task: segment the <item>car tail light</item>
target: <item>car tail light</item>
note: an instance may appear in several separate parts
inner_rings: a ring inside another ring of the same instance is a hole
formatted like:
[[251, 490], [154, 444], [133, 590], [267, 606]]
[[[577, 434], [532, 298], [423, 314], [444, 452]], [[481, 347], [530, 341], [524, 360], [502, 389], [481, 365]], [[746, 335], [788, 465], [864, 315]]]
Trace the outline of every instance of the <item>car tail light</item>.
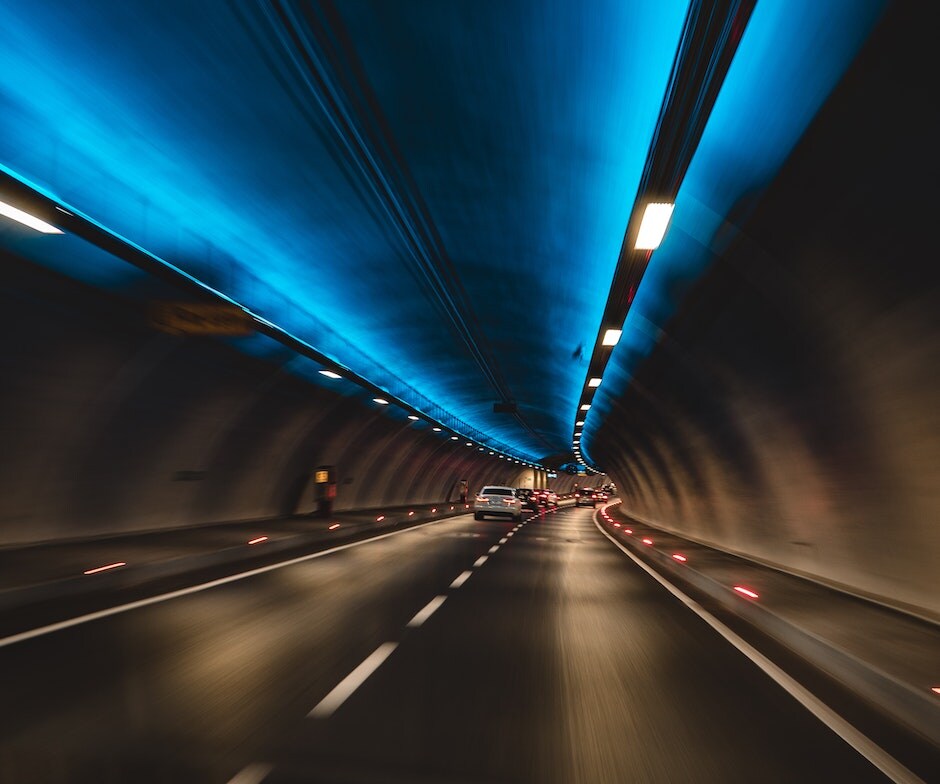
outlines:
[[488, 498], [487, 498], [483, 496], [477, 496], [476, 499], [476, 503], [488, 503]]

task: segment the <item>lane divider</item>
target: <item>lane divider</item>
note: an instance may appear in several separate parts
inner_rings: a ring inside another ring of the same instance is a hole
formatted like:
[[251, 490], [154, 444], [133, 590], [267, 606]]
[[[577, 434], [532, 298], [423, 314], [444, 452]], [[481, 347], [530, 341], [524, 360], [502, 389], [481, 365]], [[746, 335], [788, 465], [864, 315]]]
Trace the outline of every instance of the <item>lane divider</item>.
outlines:
[[[309, 718], [328, 719], [378, 668], [399, 645], [395, 642], [387, 642], [382, 645], [358, 666], [331, 691], [307, 714]], [[445, 593], [435, 597], [406, 624], [406, 628], [419, 628], [438, 610], [448, 597]], [[463, 572], [450, 584], [449, 589], [459, 589], [473, 574], [472, 569]], [[489, 555], [482, 555], [475, 560], [472, 568], [480, 568], [487, 562]], [[499, 548], [498, 544], [489, 548], [489, 553], [495, 553]], [[511, 532], [499, 542], [504, 544], [507, 538], [513, 534]]]
[[447, 595], [439, 595], [433, 599], [408, 622], [407, 628], [418, 628], [442, 605], [447, 598]]
[[453, 589], [461, 587], [472, 575], [472, 571], [468, 570], [463, 572], [451, 583], [449, 587]]
[[386, 642], [377, 649], [348, 675], [325, 697], [307, 715], [312, 718], [328, 718], [346, 701], [391, 654], [398, 647], [396, 642]]
[[254, 763], [247, 766], [228, 782], [228, 784], [260, 784], [270, 773], [273, 769], [273, 765], [265, 763]]
[[920, 778], [836, 712], [762, 653], [738, 635], [703, 607], [634, 554], [631, 550], [604, 529], [595, 515], [594, 524], [602, 534], [635, 563], [754, 664], [822, 723], [893, 781], [899, 784], [925, 784]]
[[69, 619], [0, 638], [0, 648], [97, 620], [192, 594], [282, 568], [381, 540], [393, 536], [397, 536], [418, 530], [424, 527], [449, 522], [453, 518], [444, 518], [414, 525], [408, 528], [389, 532], [365, 539], [336, 546], [312, 553], [254, 569], [140, 600], [89, 613]]

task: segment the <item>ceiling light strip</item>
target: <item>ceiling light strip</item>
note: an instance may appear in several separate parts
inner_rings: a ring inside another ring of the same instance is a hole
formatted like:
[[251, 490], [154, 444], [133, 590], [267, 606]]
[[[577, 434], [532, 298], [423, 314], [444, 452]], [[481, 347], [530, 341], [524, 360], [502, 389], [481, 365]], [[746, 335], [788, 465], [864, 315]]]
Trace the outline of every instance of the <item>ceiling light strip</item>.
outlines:
[[659, 115], [624, 238], [598, 334], [587, 372], [580, 411], [594, 391], [586, 384], [589, 378], [602, 378], [613, 348], [620, 339], [625, 321], [652, 254], [662, 240], [672, 214], [676, 197], [757, 0], [714, 0], [708, 3], [692, 2], [686, 17]]
[[487, 437], [481, 432], [450, 415], [457, 427], [447, 426], [388, 391], [379, 387], [276, 324], [253, 312], [247, 307], [167, 261], [111, 230], [69, 205], [61, 203], [53, 196], [26, 182], [0, 163], [0, 191], [9, 199], [26, 208], [20, 211], [33, 216], [53, 216], [63, 230], [84, 240], [113, 256], [190, 294], [194, 294], [203, 299], [216, 300], [240, 309], [250, 317], [256, 330], [295, 352], [324, 366], [325, 370], [353, 382], [377, 399], [386, 401], [385, 405], [394, 405], [453, 432], [460, 431], [463, 437], [532, 465], [538, 464], [532, 456], [518, 454], [511, 448]]

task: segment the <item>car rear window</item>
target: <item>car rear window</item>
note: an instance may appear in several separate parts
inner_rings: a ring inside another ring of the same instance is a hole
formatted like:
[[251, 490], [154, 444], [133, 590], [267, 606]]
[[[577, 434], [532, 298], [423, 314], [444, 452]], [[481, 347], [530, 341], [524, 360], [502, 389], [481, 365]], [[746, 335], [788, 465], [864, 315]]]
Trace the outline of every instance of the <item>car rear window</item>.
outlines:
[[487, 495], [499, 495], [512, 496], [513, 494], [513, 490], [507, 488], [491, 487], [484, 487], [481, 493]]

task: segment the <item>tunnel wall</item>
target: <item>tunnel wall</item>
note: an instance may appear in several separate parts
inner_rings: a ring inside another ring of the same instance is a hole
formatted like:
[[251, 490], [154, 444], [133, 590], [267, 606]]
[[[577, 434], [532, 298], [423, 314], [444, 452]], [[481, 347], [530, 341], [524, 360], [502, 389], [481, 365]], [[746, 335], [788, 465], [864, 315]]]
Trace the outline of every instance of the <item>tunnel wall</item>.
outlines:
[[[739, 220], [722, 228], [722, 250], [705, 280], [693, 290], [590, 443], [590, 454], [618, 482], [627, 510], [672, 531], [935, 618], [940, 618], [940, 340], [940, 303], [936, 257], [937, 108], [929, 98], [929, 69], [921, 69], [919, 47], [910, 45], [907, 58], [880, 59], [882, 41], [876, 39], [807, 133], [778, 181], [756, 206], [741, 205]], [[887, 28], [879, 36], [907, 36], [912, 31]]]
[[314, 510], [313, 475], [317, 465], [336, 465], [338, 488], [335, 510], [437, 502], [458, 499], [457, 481], [467, 478], [471, 492], [486, 483], [518, 483], [520, 467], [481, 454], [376, 406], [366, 394], [350, 397], [348, 381], [345, 394], [304, 380], [287, 369], [296, 356], [286, 350], [272, 361], [254, 358], [215, 338], [184, 338], [153, 330], [148, 321], [145, 302], [96, 290], [10, 256], [2, 256], [0, 295], [0, 439], [0, 545], [85, 537], [305, 513]]

